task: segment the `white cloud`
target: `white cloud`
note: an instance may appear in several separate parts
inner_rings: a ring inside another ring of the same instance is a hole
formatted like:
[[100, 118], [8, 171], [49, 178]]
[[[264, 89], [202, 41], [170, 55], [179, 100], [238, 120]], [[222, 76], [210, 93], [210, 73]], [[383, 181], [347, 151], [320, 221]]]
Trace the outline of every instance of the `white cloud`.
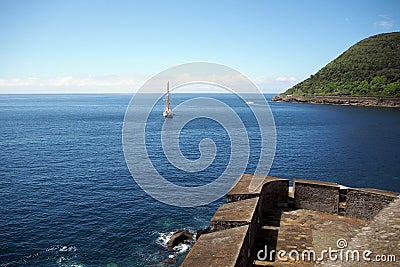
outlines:
[[394, 24], [392, 21], [379, 21], [374, 24], [379, 28], [384, 29], [389, 29], [393, 28]]
[[292, 76], [286, 77], [288, 76], [279, 76], [275, 78], [276, 81], [281, 82], [296, 82], [297, 80], [297, 78]]
[[384, 30], [389, 30], [393, 28], [394, 26], [394, 22], [389, 15], [379, 15], [380, 19], [379, 20], [374, 22], [374, 26], [377, 28]]
[[260, 90], [266, 93], [280, 93], [290, 88], [296, 84], [300, 81], [299, 79], [293, 76], [287, 76], [281, 75], [283, 76], [272, 77], [262, 76], [256, 77], [252, 79], [255, 84], [260, 88]]
[[[0, 93], [16, 94], [39, 93], [135, 93], [144, 83], [150, 77], [142, 75], [104, 75], [102, 76], [92, 76], [76, 77], [68, 76], [49, 78], [27, 77], [29, 78], [0, 78]], [[184, 81], [190, 80], [197, 81], [213, 81], [218, 84], [233, 88], [238, 87], [245, 87], [246, 85], [241, 75], [236, 75], [222, 74], [220, 75], [212, 74], [212, 77], [207, 75], [194, 77], [189, 74], [182, 74], [177, 76], [175, 80], [171, 80], [172, 87], [180, 84]], [[261, 91], [269, 93], [275, 93], [282, 92], [296, 84], [298, 81], [297, 77], [290, 76], [266, 77], [268, 76], [249, 77], [258, 87]], [[219, 89], [214, 86], [202, 86], [204, 92], [228, 92], [223, 89]], [[196, 92], [196, 90], [184, 90], [189, 88], [181, 88], [180, 92]]]
[[51, 78], [39, 78], [35, 77], [21, 78], [12, 78], [10, 79], [0, 78], [0, 93], [97, 93], [109, 92], [112, 93], [132, 93], [136, 91], [146, 79], [147, 77], [139, 75], [109, 75], [105, 76], [97, 76], [75, 77], [68, 76]]

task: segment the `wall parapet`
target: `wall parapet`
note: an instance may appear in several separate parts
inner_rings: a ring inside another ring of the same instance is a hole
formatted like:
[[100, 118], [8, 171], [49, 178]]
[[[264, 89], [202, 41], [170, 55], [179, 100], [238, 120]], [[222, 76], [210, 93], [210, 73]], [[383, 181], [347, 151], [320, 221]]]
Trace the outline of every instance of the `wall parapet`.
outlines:
[[249, 236], [248, 225], [247, 225], [237, 227], [201, 235], [188, 254], [181, 266], [183, 267], [204, 266], [248, 266], [249, 262], [249, 255], [248, 253], [253, 245]]
[[241, 201], [229, 203], [223, 205], [218, 208], [211, 220], [209, 228], [211, 232], [223, 230], [247, 224], [257, 226], [259, 223], [260, 214], [259, 209], [259, 199], [258, 197], [252, 198]]
[[[287, 205], [287, 200], [288, 194], [289, 180], [276, 177], [257, 174], [242, 174], [236, 181], [232, 187], [228, 192], [226, 198], [226, 202], [228, 203], [256, 197], [261, 197], [261, 200], [267, 198], [268, 201], [264, 202], [271, 207], [277, 205]], [[262, 184], [255, 189], [254, 191], [250, 191], [250, 184], [253, 177], [264, 180]]]
[[294, 202], [295, 208], [300, 209], [306, 209], [325, 212], [334, 214], [338, 214], [339, 204], [339, 185], [336, 183], [311, 180], [294, 179], [293, 183], [294, 185]]
[[[264, 231], [263, 220], [272, 214], [274, 210], [288, 209], [289, 203], [293, 200], [295, 209], [302, 209], [341, 215], [369, 221], [373, 219], [377, 213], [397, 198], [400, 194], [383, 190], [359, 188], [350, 188], [336, 183], [313, 180], [293, 179], [293, 195], [289, 199], [289, 180], [270, 176], [262, 175], [257, 177], [265, 180], [256, 190], [250, 191], [250, 183], [255, 174], [242, 174], [226, 195], [226, 203], [219, 207], [210, 221], [210, 225], [198, 239], [181, 266], [249, 266], [252, 262], [255, 240], [260, 233]], [[279, 225], [273, 229], [279, 230]]]
[[347, 192], [346, 209], [346, 216], [350, 217], [368, 220], [372, 220], [378, 213], [381, 210], [397, 198], [399, 194], [392, 192], [380, 190], [367, 188], [349, 188]]

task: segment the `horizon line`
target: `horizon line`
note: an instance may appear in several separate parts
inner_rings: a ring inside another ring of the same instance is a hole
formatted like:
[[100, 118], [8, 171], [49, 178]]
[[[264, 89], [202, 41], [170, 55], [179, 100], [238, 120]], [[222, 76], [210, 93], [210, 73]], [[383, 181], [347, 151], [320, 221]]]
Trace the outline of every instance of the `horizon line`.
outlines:
[[[44, 93], [40, 92], [22, 93], [1, 93], [0, 91], [0, 95], [123, 95], [144, 94], [160, 94], [156, 92], [144, 92], [138, 93], [134, 92], [130, 93], [126, 92], [70, 92], [72, 93], [64, 92], [59, 92], [55, 93], [49, 92]], [[236, 94], [232, 92], [178, 92], [176, 93], [171, 93], [172, 95], [193, 94], [225, 94]], [[282, 92], [260, 92], [263, 94], [279, 94]], [[248, 92], [250, 93], [243, 93], [246, 94], [256, 94], [258, 93], [254, 93]]]

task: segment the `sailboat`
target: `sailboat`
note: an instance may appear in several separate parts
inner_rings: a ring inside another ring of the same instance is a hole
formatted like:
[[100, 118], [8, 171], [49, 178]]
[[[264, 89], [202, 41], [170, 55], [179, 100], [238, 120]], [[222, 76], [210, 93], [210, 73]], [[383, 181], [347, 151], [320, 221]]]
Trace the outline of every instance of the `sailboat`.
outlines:
[[165, 105], [163, 113], [164, 118], [171, 118], [175, 115], [174, 114], [170, 106], [171, 102], [170, 100], [169, 89], [169, 80], [167, 83], [167, 90], [165, 102]]

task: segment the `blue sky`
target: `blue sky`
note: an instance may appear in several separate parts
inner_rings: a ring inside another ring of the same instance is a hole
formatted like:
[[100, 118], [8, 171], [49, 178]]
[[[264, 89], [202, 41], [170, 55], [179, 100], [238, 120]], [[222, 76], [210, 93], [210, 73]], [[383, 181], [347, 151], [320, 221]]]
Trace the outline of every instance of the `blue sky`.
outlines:
[[96, 92], [133, 92], [151, 76], [171, 66], [192, 61], [209, 61], [227, 65], [240, 71], [255, 81], [264, 92], [281, 92], [317, 71], [351, 46], [362, 39], [375, 34], [400, 30], [400, 1], [395, 0], [365, 1], [340, 0], [330, 1], [283, 0], [279, 1], [150, 1], [84, 1], [60, 1], [0, 0], [0, 93], [73, 93]]

